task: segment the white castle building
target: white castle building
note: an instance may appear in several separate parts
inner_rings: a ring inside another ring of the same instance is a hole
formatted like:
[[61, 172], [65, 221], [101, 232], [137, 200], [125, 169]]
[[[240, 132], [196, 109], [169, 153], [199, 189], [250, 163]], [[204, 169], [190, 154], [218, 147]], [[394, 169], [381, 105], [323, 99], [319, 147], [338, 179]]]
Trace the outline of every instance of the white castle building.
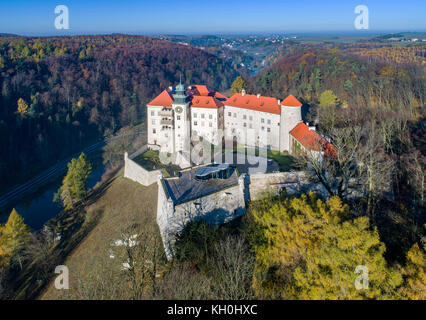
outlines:
[[177, 157], [174, 162], [183, 167], [191, 167], [191, 159], [190, 155], [191, 141], [205, 140], [214, 145], [220, 144], [223, 140], [235, 140], [239, 143], [248, 146], [265, 148], [282, 152], [287, 151], [291, 154], [300, 149], [306, 149], [321, 152], [318, 142], [323, 140], [315, 130], [302, 122], [302, 103], [291, 94], [282, 101], [277, 98], [246, 94], [245, 90], [228, 98], [222, 94], [212, 90], [204, 85], [197, 85], [186, 87], [180, 83], [175, 89], [170, 87], [162, 92], [147, 105], [147, 119], [148, 145]]
[[[264, 148], [292, 154], [300, 150], [312, 152], [316, 155], [323, 154], [333, 147], [312, 128], [302, 122], [302, 103], [291, 95], [281, 101], [275, 98], [248, 94], [243, 90], [229, 98], [203, 85], [185, 86], [180, 83], [175, 89], [171, 87], [163, 91], [147, 105], [147, 119], [148, 145], [133, 155], [125, 154], [125, 176], [146, 186], [158, 182], [157, 220], [168, 260], [173, 258], [173, 250], [177, 235], [181, 234], [188, 222], [202, 219], [213, 225], [220, 225], [230, 221], [244, 214], [246, 210], [245, 205], [247, 201], [259, 199], [267, 193], [275, 194], [284, 189], [289, 193], [302, 193], [312, 190], [325, 196], [327, 192], [319, 182], [312, 183], [304, 172], [254, 172], [242, 173], [237, 166], [217, 161], [201, 164], [191, 157], [191, 151], [196, 150], [196, 141], [202, 140], [215, 146], [221, 146], [224, 141], [236, 141], [239, 145]], [[149, 149], [161, 150], [160, 155], [166, 153], [177, 157], [172, 161], [184, 169], [174, 176], [164, 176], [161, 170], [148, 171], [131, 159]]]

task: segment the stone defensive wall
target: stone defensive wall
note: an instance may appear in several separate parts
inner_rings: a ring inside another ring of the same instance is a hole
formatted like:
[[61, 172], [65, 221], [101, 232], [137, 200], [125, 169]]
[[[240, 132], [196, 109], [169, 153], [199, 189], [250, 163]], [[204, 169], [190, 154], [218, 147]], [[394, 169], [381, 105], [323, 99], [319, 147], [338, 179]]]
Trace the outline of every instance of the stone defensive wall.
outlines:
[[148, 146], [146, 145], [134, 153], [130, 155], [126, 152], [124, 155], [124, 177], [128, 178], [145, 186], [148, 186], [154, 183], [157, 183], [158, 176], [161, 174], [161, 171], [159, 170], [148, 171], [131, 159], [133, 159], [148, 150]]
[[279, 193], [279, 191], [285, 189], [288, 194], [299, 194], [311, 191], [323, 197], [327, 197], [328, 193], [321, 183], [312, 183], [308, 178], [306, 172], [302, 171], [297, 171], [293, 172], [262, 173], [250, 174], [252, 175], [246, 175], [245, 179], [245, 183], [247, 187], [249, 199], [245, 200], [258, 200], [263, 198], [270, 194], [274, 195]]

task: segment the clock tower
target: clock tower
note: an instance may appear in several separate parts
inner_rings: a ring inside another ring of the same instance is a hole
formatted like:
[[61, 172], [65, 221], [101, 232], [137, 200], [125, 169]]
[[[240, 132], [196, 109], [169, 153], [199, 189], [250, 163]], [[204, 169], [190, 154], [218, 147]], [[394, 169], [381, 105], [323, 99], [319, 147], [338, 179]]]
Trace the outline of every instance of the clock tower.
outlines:
[[190, 117], [189, 106], [190, 102], [185, 92], [186, 90], [184, 85], [181, 82], [176, 88], [174, 98], [172, 105], [174, 112], [174, 151], [176, 158], [175, 163], [183, 167], [188, 167], [191, 165], [190, 158]]

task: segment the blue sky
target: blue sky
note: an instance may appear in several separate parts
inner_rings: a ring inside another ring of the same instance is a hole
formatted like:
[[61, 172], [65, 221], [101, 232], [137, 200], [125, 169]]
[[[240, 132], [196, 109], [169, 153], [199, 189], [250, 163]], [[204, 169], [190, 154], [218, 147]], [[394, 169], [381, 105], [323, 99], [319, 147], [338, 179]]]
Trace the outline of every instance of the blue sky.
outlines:
[[[407, 0], [403, 1], [389, 0], [355, 0], [292, 0], [214, 0], [210, 1], [196, 0], [122, 0], [118, 1], [74, 0], [70, 1], [62, 0], [39, 0], [35, 1], [23, 0], [0, 0], [0, 33], [13, 33], [27, 35], [39, 35], [113, 33], [154, 34], [163, 33], [180, 34], [231, 33], [242, 33], [265, 32], [276, 33], [342, 31], [355, 31], [354, 22], [356, 15], [353, 11], [357, 5], [363, 4], [369, 8], [370, 32], [394, 31], [426, 31], [426, 0]], [[58, 5], [66, 5], [69, 9], [70, 30], [57, 31], [54, 26], [55, 15], [54, 8]]]

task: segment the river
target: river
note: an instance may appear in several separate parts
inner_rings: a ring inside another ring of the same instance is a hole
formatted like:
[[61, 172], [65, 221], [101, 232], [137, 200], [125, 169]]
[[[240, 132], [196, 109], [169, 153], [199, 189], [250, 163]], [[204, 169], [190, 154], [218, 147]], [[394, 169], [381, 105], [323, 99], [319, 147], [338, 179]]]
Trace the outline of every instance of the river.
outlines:
[[[62, 176], [50, 182], [35, 192], [30, 194], [22, 199], [17, 201], [13, 206], [24, 219], [25, 223], [34, 230], [38, 230], [42, 228], [45, 222], [56, 216], [63, 208], [58, 204], [53, 202], [53, 198], [58, 189], [61, 186]], [[94, 187], [96, 183], [100, 181], [102, 176], [105, 171], [105, 167], [101, 164], [94, 167], [88, 180], [87, 187], [90, 188]], [[7, 220], [10, 212], [5, 212], [2, 209], [0, 217], [0, 224], [4, 224]]]

